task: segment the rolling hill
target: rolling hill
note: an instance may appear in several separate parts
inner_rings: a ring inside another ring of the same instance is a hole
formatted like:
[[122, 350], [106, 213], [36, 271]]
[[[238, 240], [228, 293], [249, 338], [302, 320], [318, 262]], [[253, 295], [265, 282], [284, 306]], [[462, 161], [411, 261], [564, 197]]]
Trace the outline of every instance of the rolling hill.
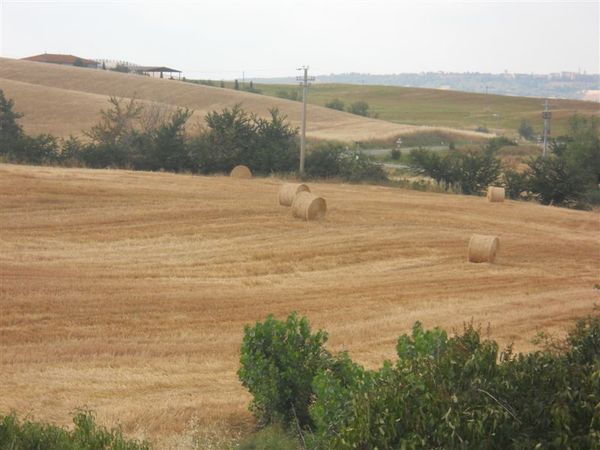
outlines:
[[[244, 109], [265, 116], [270, 108], [276, 107], [288, 116], [293, 125], [299, 125], [301, 118], [301, 105], [297, 102], [227, 89], [204, 86], [173, 80], [153, 78], [130, 74], [0, 58], [0, 87], [8, 97], [15, 101], [15, 110], [25, 113], [22, 123], [28, 133], [48, 133], [60, 136], [80, 135], [98, 121], [100, 109], [107, 107], [109, 96], [134, 97], [146, 103], [158, 104], [168, 108], [180, 107], [192, 109], [195, 113], [191, 120], [191, 124], [202, 125], [205, 113], [241, 103]], [[431, 129], [366, 118], [317, 106], [310, 106], [307, 136], [320, 139], [336, 139], [346, 141], [380, 139]], [[487, 135], [467, 131], [444, 129], [444, 131], [479, 139]]]
[[[387, 86], [315, 83], [310, 89], [309, 101], [313, 104], [323, 106], [328, 102], [336, 98], [340, 99], [347, 105], [360, 100], [366, 101], [380, 119], [397, 123], [416, 125], [440, 126], [474, 130], [480, 126], [487, 127], [490, 131], [502, 134], [516, 135], [517, 129], [522, 120], [528, 120], [538, 134], [543, 130], [543, 122], [541, 114], [543, 109], [543, 99], [537, 98], [479, 94], [436, 89], [414, 88]], [[600, 116], [600, 103], [561, 99], [550, 99], [550, 104], [553, 114], [551, 125], [553, 135], [557, 136], [566, 132], [569, 118], [576, 113]], [[293, 85], [257, 84], [256, 87], [266, 95], [276, 96], [281, 91], [291, 92], [300, 89]]]
[[[19, 166], [0, 164], [0, 374], [0, 412], [15, 411], [66, 425], [74, 408], [85, 406], [97, 412], [98, 422], [110, 426], [120, 421], [128, 435], [147, 436], [164, 448], [194, 420], [196, 432], [216, 430], [222, 435], [252, 424], [247, 408], [249, 397], [236, 378], [243, 327], [272, 313], [280, 318], [295, 310], [309, 318], [315, 328], [325, 328], [331, 335], [327, 348], [348, 351], [355, 360], [370, 367], [379, 366], [385, 358], [393, 358], [396, 339], [416, 322], [456, 330], [469, 320], [490, 330], [484, 333], [504, 344], [514, 342], [516, 351], [530, 350], [537, 330], [561, 335], [575, 317], [587, 315], [599, 300], [600, 239], [597, 213], [557, 208], [522, 202], [488, 203], [485, 198], [420, 192], [376, 186], [312, 183], [311, 190], [327, 198], [329, 211], [324, 222], [304, 222], [291, 218], [290, 209], [277, 206], [277, 193], [282, 180], [272, 178], [241, 180], [218, 176], [206, 177], [160, 173]], [[466, 261], [467, 244], [473, 232], [500, 236], [500, 251], [495, 264], [471, 264]]]

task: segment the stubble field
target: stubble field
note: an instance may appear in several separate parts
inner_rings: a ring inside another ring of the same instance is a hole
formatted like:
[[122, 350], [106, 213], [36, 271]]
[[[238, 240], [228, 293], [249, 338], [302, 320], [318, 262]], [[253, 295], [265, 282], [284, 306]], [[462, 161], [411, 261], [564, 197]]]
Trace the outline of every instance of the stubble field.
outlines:
[[[370, 367], [378, 367], [385, 358], [393, 358], [396, 338], [418, 320], [427, 325], [459, 330], [465, 321], [474, 320], [504, 345], [513, 341], [518, 352], [532, 349], [531, 339], [538, 330], [561, 334], [574, 318], [589, 313], [600, 295], [593, 285], [600, 282], [600, 216], [595, 212], [583, 212], [509, 201], [491, 205], [483, 198], [418, 192], [375, 186], [312, 183], [310, 188], [328, 200], [329, 210], [325, 222], [308, 223], [292, 219], [289, 209], [277, 206], [277, 192], [282, 180], [271, 178], [246, 180], [153, 173], [16, 166], [0, 166], [0, 414], [15, 411], [65, 425], [74, 409], [85, 405], [97, 412], [99, 422], [108, 426], [120, 422], [129, 435], [146, 436], [159, 443], [183, 432], [192, 417], [203, 427], [234, 427], [252, 422], [247, 409], [249, 398], [236, 378], [243, 326], [273, 313], [280, 318], [295, 310], [309, 317], [314, 327], [329, 330], [331, 350], [348, 350], [354, 359]], [[499, 234], [502, 245], [496, 265], [466, 263], [466, 248], [472, 233]]]

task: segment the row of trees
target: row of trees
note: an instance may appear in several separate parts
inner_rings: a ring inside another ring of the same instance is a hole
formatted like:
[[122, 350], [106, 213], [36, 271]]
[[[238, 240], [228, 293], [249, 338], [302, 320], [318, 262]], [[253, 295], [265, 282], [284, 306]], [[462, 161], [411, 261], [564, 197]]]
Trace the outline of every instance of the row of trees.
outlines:
[[110, 98], [111, 107], [101, 112], [100, 122], [85, 133], [88, 139], [84, 142], [76, 138], [61, 140], [48, 135], [30, 137], [25, 134], [17, 121], [22, 115], [13, 111], [13, 104], [0, 90], [0, 155], [10, 161], [37, 164], [54, 164], [100, 168], [125, 168], [143, 170], [189, 171], [195, 173], [227, 172], [237, 164], [246, 164], [256, 173], [285, 172], [294, 170], [298, 165], [298, 147], [297, 132], [275, 108], [267, 119], [245, 112], [239, 105], [219, 112], [214, 111], [206, 115], [206, 128], [191, 138], [185, 128], [193, 112], [183, 109], [168, 110], [156, 107], [144, 107], [139, 101]]
[[346, 111], [353, 114], [362, 116], [367, 117], [377, 117], [377, 114], [370, 112], [369, 105], [366, 101], [361, 100], [354, 102], [346, 107], [344, 102], [337, 98], [336, 98], [324, 104], [326, 107], [337, 110], [342, 111]]
[[380, 370], [368, 370], [352, 361], [346, 353], [334, 354], [323, 348], [328, 336], [323, 330], [312, 333], [307, 320], [293, 314], [283, 321], [270, 318], [245, 328], [238, 377], [252, 395], [251, 409], [260, 425], [280, 424], [297, 434], [303, 448], [326, 449], [413, 449], [420, 448], [501, 449], [549, 448], [598, 449], [600, 441], [600, 378], [600, 316], [579, 321], [564, 341], [546, 339], [542, 350], [527, 354], [513, 354], [510, 347], [500, 352], [497, 342], [482, 339], [478, 330], [468, 324], [462, 333], [452, 336], [437, 328], [426, 330], [417, 321], [411, 335], [400, 335], [396, 346], [397, 360], [385, 362]]
[[504, 185], [510, 198], [536, 198], [543, 204], [552, 204], [578, 207], [587, 205], [600, 203], [600, 193], [598, 187], [600, 180], [600, 120], [594, 116], [588, 117], [575, 115], [570, 120], [568, 135], [552, 140], [550, 146], [551, 154], [546, 157], [530, 158], [527, 171], [502, 170], [497, 154], [500, 146], [515, 145], [504, 138], [491, 139], [484, 148], [478, 151], [451, 151], [445, 154], [419, 149], [410, 153], [412, 167], [417, 171], [432, 178], [445, 189], [454, 189], [466, 194], [473, 194], [481, 191], [491, 184], [500, 183]]
[[[27, 136], [17, 121], [23, 116], [13, 110], [13, 100], [6, 99], [0, 89], [0, 155], [9, 161], [34, 164], [52, 164], [98, 168], [124, 168], [140, 170], [203, 173], [226, 173], [239, 163], [247, 166], [255, 173], [294, 172], [299, 164], [299, 149], [298, 132], [277, 109], [272, 109], [267, 119], [245, 112], [239, 105], [220, 111], [212, 111], [205, 116], [205, 127], [192, 137], [186, 132], [186, 126], [192, 115], [191, 111], [184, 109], [167, 110], [156, 106], [145, 107], [139, 101], [111, 98], [109, 108], [101, 112], [101, 121], [85, 133], [88, 139], [84, 142], [76, 138], [61, 140], [49, 135]], [[306, 159], [306, 175], [313, 178], [338, 178], [350, 181], [382, 181], [387, 178], [382, 167], [363, 154], [347, 151], [342, 146], [324, 143], [315, 146]]]

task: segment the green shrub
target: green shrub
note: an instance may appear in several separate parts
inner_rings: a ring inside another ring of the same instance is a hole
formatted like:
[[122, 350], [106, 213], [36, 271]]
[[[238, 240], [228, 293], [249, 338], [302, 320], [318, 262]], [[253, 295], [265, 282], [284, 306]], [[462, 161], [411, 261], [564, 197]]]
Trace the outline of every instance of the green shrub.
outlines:
[[309, 178], [338, 178], [352, 182], [368, 181], [377, 182], [385, 181], [387, 176], [381, 164], [376, 163], [367, 155], [358, 151], [349, 150], [344, 148], [342, 144], [325, 143], [310, 152], [307, 157], [305, 170], [306, 174]]
[[367, 102], [361, 100], [353, 103], [348, 107], [348, 112], [352, 113], [353, 114], [367, 117], [369, 114], [369, 106]]
[[392, 160], [396, 161], [401, 159], [401, 150], [399, 149], [392, 149], [391, 151], [391, 155], [390, 155]]
[[520, 124], [518, 128], [518, 132], [521, 137], [526, 140], [533, 140], [535, 136], [535, 134], [534, 130], [529, 121], [523, 119]]
[[529, 167], [528, 173], [529, 185], [529, 189], [538, 195], [539, 199], [542, 204], [546, 204], [567, 205], [575, 203], [581, 198], [586, 190], [586, 186], [585, 182], [579, 175], [580, 173], [577, 168], [569, 165], [565, 159], [552, 155], [545, 157], [540, 157], [533, 159], [528, 163]]
[[491, 138], [487, 141], [484, 148], [486, 152], [492, 153], [494, 154], [503, 147], [510, 146], [516, 146], [517, 144], [516, 142], [504, 136], [500, 136]]
[[266, 174], [273, 172], [288, 172], [293, 170], [298, 166], [299, 156], [297, 137], [297, 129], [291, 127], [287, 121], [286, 116], [281, 115], [277, 109], [270, 110], [271, 119], [264, 119], [243, 110], [237, 105], [230, 109], [225, 109], [207, 114], [206, 119], [208, 130], [190, 143], [189, 148], [194, 170], [203, 173], [228, 172], [235, 166], [239, 164], [247, 165], [253, 172]]
[[15, 413], [10, 414], [0, 418], [0, 448], [4, 450], [95, 450], [101, 449], [110, 450], [149, 450], [149, 443], [133, 440], [129, 440], [124, 438], [120, 429], [108, 429], [96, 425], [93, 414], [88, 411], [80, 411], [73, 418], [75, 428], [71, 431], [50, 424], [30, 421], [19, 421]]
[[522, 198], [523, 194], [527, 193], [529, 189], [529, 181], [527, 173], [523, 173], [508, 169], [503, 172], [503, 178], [504, 184], [506, 191], [507, 196], [512, 199], [518, 199]]
[[325, 104], [326, 107], [337, 110], [342, 111], [343, 111], [345, 106], [343, 101], [337, 98], [334, 99], [326, 103]]
[[253, 396], [251, 409], [260, 424], [282, 423], [288, 426], [296, 423], [300, 428], [312, 425], [308, 410], [312, 395], [311, 383], [318, 369], [324, 365], [328, 355], [323, 346], [327, 339], [327, 334], [321, 330], [313, 334], [306, 318], [299, 319], [296, 314], [292, 312], [285, 321], [279, 321], [270, 316], [263, 322], [258, 322], [253, 326], [245, 326], [238, 375], [240, 380]]
[[[400, 336], [397, 345], [398, 360], [394, 363], [387, 361], [380, 370], [367, 370], [352, 362], [346, 354], [333, 356], [322, 351], [319, 364], [310, 364], [311, 371], [301, 371], [299, 375], [306, 389], [306, 379], [312, 374], [312, 393], [303, 396], [309, 406], [310, 420], [305, 423], [311, 432], [302, 434], [310, 448], [327, 449], [426, 448], [501, 449], [549, 448], [600, 449], [600, 316], [579, 320], [564, 341], [555, 342], [547, 348], [527, 354], [514, 355], [509, 347], [501, 353], [495, 341], [481, 339], [479, 331], [468, 323], [462, 333], [449, 337], [442, 329], [425, 330], [417, 321], [411, 334]], [[275, 352], [296, 352], [304, 346], [281, 345], [278, 350], [268, 344], [268, 360], [277, 360], [278, 373], [286, 373], [287, 356]], [[286, 377], [283, 383], [272, 383], [269, 397], [278, 400], [277, 388], [289, 393], [288, 386], [294, 382]], [[265, 342], [261, 334], [252, 338]], [[299, 367], [295, 358], [291, 368]], [[247, 337], [253, 329], [246, 328]], [[264, 359], [264, 350], [259, 356]]]
[[432, 177], [436, 182], [448, 190], [453, 186], [458, 186], [463, 194], [475, 194], [496, 181], [500, 174], [500, 162], [488, 151], [470, 151], [463, 153], [451, 152], [441, 155], [437, 152], [423, 149], [417, 149], [410, 152], [410, 163], [416, 172]]

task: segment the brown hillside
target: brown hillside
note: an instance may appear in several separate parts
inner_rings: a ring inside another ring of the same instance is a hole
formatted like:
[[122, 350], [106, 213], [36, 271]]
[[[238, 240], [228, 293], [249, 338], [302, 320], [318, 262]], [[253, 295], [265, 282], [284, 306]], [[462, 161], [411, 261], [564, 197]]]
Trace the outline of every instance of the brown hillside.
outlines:
[[[31, 133], [50, 133], [62, 136], [78, 135], [96, 121], [99, 110], [108, 106], [108, 96], [133, 97], [149, 102], [155, 102], [169, 106], [194, 109], [198, 123], [207, 112], [241, 103], [243, 108], [263, 116], [267, 115], [270, 108], [276, 107], [286, 114], [294, 125], [299, 126], [301, 117], [301, 103], [228, 89], [198, 85], [174, 80], [153, 78], [115, 72], [0, 58], [0, 89], [16, 101], [16, 110], [26, 114], [22, 121], [26, 130]], [[309, 106], [309, 118], [307, 133], [314, 138], [348, 140], [365, 140], [411, 133], [430, 128], [398, 124], [362, 117], [317, 106]], [[466, 136], [485, 137], [484, 134], [445, 128], [436, 128]]]
[[[327, 198], [328, 212], [325, 222], [305, 222], [291, 218], [290, 209], [276, 204], [281, 180], [271, 178], [250, 180], [122, 171], [69, 169], [0, 165], [0, 413], [11, 410], [67, 425], [70, 412], [83, 405], [97, 411], [100, 423], [111, 425], [120, 420], [128, 434], [148, 435], [159, 442], [183, 430], [191, 417], [196, 416], [203, 429], [210, 430], [219, 423], [249, 422], [248, 396], [236, 378], [243, 326], [273, 313], [280, 318], [295, 310], [330, 332], [329, 349], [349, 351], [356, 360], [373, 368], [394, 355], [396, 338], [419, 319], [428, 327], [438, 325], [452, 331], [472, 319], [503, 344], [514, 342], [517, 351], [528, 350], [538, 329], [561, 335], [575, 317], [586, 315], [599, 300], [600, 235], [598, 214], [518, 202], [488, 203], [485, 198], [420, 192], [373, 186], [310, 183], [311, 192]], [[500, 249], [495, 265], [467, 263], [468, 241], [473, 233], [499, 235]]]

